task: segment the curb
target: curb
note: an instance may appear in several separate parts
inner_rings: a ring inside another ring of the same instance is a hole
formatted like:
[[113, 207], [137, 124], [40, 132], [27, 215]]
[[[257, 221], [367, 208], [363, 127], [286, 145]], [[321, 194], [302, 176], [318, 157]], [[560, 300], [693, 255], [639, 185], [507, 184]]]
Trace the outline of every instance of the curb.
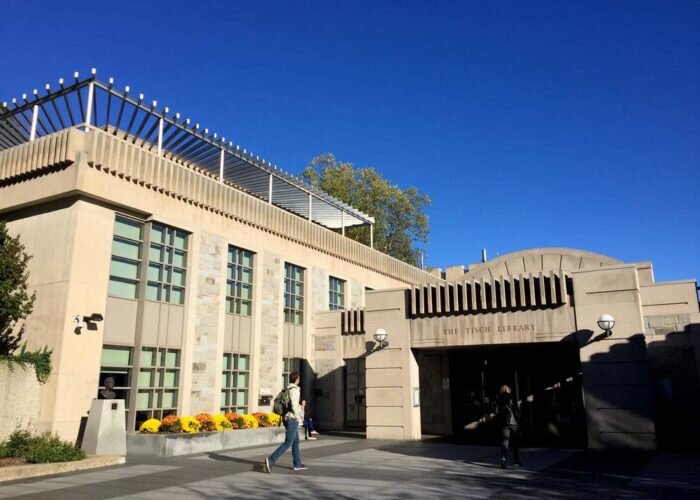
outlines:
[[34, 477], [78, 471], [121, 464], [125, 464], [125, 457], [121, 456], [96, 456], [92, 455], [82, 460], [70, 462], [63, 462], [39, 464], [27, 464], [12, 466], [0, 467], [0, 483], [2, 482]]

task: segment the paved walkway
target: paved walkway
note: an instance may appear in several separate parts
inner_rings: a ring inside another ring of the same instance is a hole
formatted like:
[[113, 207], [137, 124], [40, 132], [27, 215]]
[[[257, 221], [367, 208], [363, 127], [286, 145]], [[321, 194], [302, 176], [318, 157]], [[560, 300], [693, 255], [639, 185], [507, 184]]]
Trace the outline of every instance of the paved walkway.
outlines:
[[66, 474], [45, 478], [0, 484], [0, 499], [125, 499], [176, 500], [189, 498], [220, 499], [243, 497], [254, 498], [366, 498], [379, 499], [402, 498], [438, 498], [551, 499], [578, 498], [600, 500], [606, 498], [643, 499], [700, 499], [700, 454], [640, 453], [601, 453], [545, 449], [529, 449], [522, 452], [524, 467], [505, 470], [499, 468], [496, 447], [468, 446], [436, 441], [409, 443], [322, 436], [318, 441], [302, 442], [302, 456], [309, 469], [301, 472], [291, 471], [291, 453], [283, 457], [270, 475], [262, 473], [261, 460], [273, 450], [273, 446], [168, 459], [129, 459], [126, 464], [92, 471]]

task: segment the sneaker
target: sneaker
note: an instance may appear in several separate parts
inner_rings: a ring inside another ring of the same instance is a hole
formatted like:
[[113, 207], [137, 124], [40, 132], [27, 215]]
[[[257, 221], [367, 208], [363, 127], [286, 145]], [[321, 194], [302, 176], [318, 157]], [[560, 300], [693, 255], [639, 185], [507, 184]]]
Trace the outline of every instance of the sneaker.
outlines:
[[320, 434], [316, 431], [314, 430], [309, 434], [314, 435], [318, 435]]
[[521, 467], [522, 465], [523, 464], [519, 461], [515, 461], [513, 464], [514, 467]]
[[264, 465], [265, 472], [269, 474], [270, 472], [271, 474], [271, 467], [269, 458], [265, 458]]
[[307, 470], [309, 468], [303, 464], [293, 467], [294, 472], [295, 471]]
[[315, 437], [314, 437], [311, 436], [304, 439], [308, 440], [317, 440], [317, 438]]

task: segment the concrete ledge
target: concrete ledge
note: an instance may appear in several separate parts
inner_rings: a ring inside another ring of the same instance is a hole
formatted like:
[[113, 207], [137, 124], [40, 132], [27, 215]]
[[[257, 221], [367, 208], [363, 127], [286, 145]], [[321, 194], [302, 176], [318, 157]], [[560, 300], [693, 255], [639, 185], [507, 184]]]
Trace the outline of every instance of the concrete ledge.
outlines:
[[[265, 428], [205, 432], [189, 434], [184, 433], [172, 434], [149, 434], [131, 433], [127, 434], [127, 456], [148, 456], [169, 457], [234, 449], [255, 446], [283, 443], [285, 436], [285, 427], [273, 427]], [[300, 439], [304, 437], [304, 427], [299, 427]]]
[[87, 458], [78, 461], [37, 464], [27, 464], [12, 466], [0, 467], [0, 482], [15, 480], [26, 478], [72, 472], [121, 464], [125, 463], [125, 457], [121, 456], [88, 456]]

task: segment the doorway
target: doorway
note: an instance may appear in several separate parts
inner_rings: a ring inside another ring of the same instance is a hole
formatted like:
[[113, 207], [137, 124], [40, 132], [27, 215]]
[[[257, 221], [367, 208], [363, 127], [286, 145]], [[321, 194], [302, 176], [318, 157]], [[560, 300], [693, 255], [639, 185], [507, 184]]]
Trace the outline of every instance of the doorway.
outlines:
[[356, 358], [354, 359], [345, 359], [344, 375], [345, 399], [345, 420], [344, 425], [348, 428], [366, 428], [365, 373], [365, 358]]
[[[552, 343], [513, 344], [493, 346], [478, 346], [444, 350], [422, 351], [417, 357], [421, 373], [421, 386], [435, 371], [435, 360], [437, 355], [449, 365], [449, 380], [441, 382], [435, 379], [431, 387], [448, 389], [449, 404], [443, 404], [444, 411], [449, 413], [451, 424], [450, 433], [466, 443], [493, 444], [499, 432], [496, 422], [487, 418], [493, 413], [496, 397], [502, 385], [510, 385], [516, 400], [520, 402], [522, 443], [528, 446], [553, 446], [586, 447], [585, 413], [583, 403], [580, 358], [576, 344], [565, 342]], [[426, 434], [435, 427], [435, 415], [422, 411], [422, 425]], [[441, 407], [440, 401], [433, 401], [431, 393], [421, 387], [422, 405], [430, 405], [433, 409]]]

